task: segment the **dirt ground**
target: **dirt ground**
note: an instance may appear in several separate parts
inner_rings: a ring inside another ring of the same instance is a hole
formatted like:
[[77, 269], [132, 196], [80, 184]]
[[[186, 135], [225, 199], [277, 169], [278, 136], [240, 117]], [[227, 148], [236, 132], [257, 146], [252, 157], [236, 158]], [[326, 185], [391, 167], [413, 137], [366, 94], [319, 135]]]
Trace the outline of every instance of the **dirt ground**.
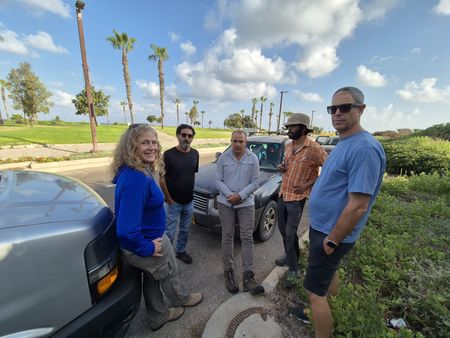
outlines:
[[[295, 289], [289, 290], [282, 287], [282, 283], [283, 279], [281, 279], [273, 293], [269, 295], [269, 299], [273, 304], [273, 314], [276, 320], [279, 324], [281, 326], [283, 337], [288, 338], [297, 338], [299, 337], [310, 338], [314, 337], [311, 324], [305, 324], [299, 320], [293, 315], [289, 313], [290, 308], [297, 306], [301, 304], [305, 305], [300, 298], [299, 294]], [[297, 287], [301, 287], [299, 284]]]

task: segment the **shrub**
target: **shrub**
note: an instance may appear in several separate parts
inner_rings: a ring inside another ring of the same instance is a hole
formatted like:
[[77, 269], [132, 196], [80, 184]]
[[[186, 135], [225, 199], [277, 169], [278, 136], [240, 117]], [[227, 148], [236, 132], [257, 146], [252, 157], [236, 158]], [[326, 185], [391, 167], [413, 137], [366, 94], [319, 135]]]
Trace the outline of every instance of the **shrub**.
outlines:
[[421, 136], [428, 136], [433, 138], [437, 138], [445, 140], [450, 141], [450, 123], [445, 123], [447, 124], [441, 124], [435, 125], [424, 130], [421, 130], [416, 133], [416, 135]]
[[387, 159], [387, 172], [391, 174], [400, 174], [429, 173], [437, 172], [442, 174], [450, 170], [450, 142], [442, 140], [435, 140], [428, 137], [409, 137], [400, 139], [383, 140], [381, 141], [386, 153]]

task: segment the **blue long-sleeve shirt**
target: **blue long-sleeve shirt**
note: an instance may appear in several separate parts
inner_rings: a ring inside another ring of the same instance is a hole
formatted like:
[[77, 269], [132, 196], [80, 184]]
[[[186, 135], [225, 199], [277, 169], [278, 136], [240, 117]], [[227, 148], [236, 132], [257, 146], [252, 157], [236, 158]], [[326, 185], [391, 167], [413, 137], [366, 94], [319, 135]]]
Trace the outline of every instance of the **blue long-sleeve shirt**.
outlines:
[[254, 205], [254, 193], [259, 185], [259, 161], [256, 155], [248, 149], [246, 149], [240, 160], [237, 160], [233, 154], [231, 147], [221, 155], [217, 161], [216, 168], [216, 185], [220, 193], [218, 197], [218, 202], [228, 206], [232, 206], [227, 200], [227, 197], [234, 193], [239, 193], [242, 202], [232, 207], [239, 208]]
[[121, 247], [139, 256], [144, 257], [153, 255], [154, 251], [154, 245], [152, 240], [163, 236], [165, 229], [165, 222], [164, 197], [154, 178], [150, 177], [135, 169], [126, 166], [120, 169], [113, 181], [116, 185], [115, 194], [115, 209], [117, 230], [117, 234], [119, 241]]

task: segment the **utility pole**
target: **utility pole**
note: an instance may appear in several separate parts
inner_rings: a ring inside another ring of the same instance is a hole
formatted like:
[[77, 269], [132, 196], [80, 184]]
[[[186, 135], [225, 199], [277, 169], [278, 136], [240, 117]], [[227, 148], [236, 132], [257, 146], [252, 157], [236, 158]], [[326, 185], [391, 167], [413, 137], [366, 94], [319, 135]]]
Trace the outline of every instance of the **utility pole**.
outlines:
[[90, 80], [85, 47], [84, 35], [82, 17], [82, 11], [85, 5], [83, 1], [78, 0], [75, 4], [77, 15], [77, 20], [79, 37], [82, 62], [83, 72], [85, 83], [85, 88], [87, 100], [89, 111], [89, 116], [91, 132], [92, 140], [93, 147], [92, 152], [98, 151], [98, 147], [96, 131], [96, 120], [93, 103], [91, 89]]
[[288, 91], [280, 91], [280, 102], [278, 118], [277, 123], [277, 132], [281, 131], [280, 130], [280, 125], [281, 117], [282, 107], [283, 97], [284, 93], [288, 93]]
[[315, 110], [312, 110], [311, 118], [310, 129], [313, 129], [313, 124], [314, 114]]

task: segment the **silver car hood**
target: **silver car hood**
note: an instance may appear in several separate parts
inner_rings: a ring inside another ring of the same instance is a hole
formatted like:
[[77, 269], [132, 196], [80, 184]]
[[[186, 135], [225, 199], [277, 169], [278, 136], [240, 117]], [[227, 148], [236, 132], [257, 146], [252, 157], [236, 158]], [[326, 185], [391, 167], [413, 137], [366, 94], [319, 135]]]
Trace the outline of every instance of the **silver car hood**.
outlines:
[[72, 178], [66, 177], [60, 175], [33, 171], [7, 170], [0, 172], [0, 229], [20, 226], [24, 226], [42, 223], [48, 223], [70, 221], [86, 221], [92, 219], [93, 215], [97, 214], [98, 210], [106, 206], [101, 197], [86, 185]]

